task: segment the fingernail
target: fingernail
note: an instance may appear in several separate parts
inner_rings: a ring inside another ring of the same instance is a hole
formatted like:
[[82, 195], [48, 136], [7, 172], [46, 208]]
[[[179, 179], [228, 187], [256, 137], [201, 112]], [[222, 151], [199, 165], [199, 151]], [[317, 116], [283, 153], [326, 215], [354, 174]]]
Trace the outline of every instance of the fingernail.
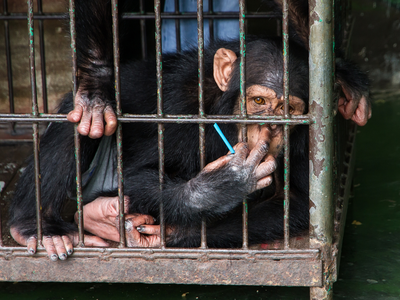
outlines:
[[51, 260], [53, 261], [57, 261], [58, 259], [58, 258], [57, 254], [52, 254], [50, 257]]
[[73, 253], [73, 249], [68, 249], [67, 252], [68, 255], [71, 255]]
[[66, 260], [67, 259], [67, 255], [64, 253], [63, 253], [59, 255], [59, 259], [62, 260]]
[[143, 232], [145, 231], [145, 227], [142, 225], [138, 226], [136, 229], [138, 230], [136, 231]]
[[28, 249], [28, 253], [32, 255], [35, 254], [35, 250], [33, 248], [29, 248], [31, 249]]

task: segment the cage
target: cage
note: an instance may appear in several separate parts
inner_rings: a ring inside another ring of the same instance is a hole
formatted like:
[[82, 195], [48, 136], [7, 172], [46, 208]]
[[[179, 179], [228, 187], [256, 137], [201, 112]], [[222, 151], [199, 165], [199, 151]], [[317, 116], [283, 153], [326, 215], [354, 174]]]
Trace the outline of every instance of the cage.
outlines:
[[[96, 248], [83, 246], [82, 194], [81, 183], [79, 134], [75, 130], [75, 140], [77, 177], [77, 203], [79, 215], [79, 244], [70, 258], [66, 261], [54, 263], [49, 260], [44, 249], [40, 246], [35, 256], [27, 253], [26, 248], [16, 245], [9, 236], [7, 225], [7, 196], [2, 192], [2, 225], [0, 251], [0, 280], [5, 281], [116, 282], [170, 283], [193, 284], [250, 285], [306, 286], [311, 288], [310, 297], [314, 299], [332, 299], [332, 284], [336, 281], [340, 259], [340, 252], [354, 160], [353, 153], [356, 127], [335, 116], [333, 80], [332, 74], [334, 70], [333, 23], [340, 24], [345, 44], [349, 43], [351, 32], [351, 20], [347, 17], [349, 6], [345, 1], [318, 1], [310, 4], [310, 16], [318, 16], [318, 22], [310, 22], [310, 97], [308, 114], [300, 116], [290, 116], [288, 105], [288, 74], [285, 80], [284, 92], [285, 98], [285, 116], [259, 118], [247, 115], [243, 105], [239, 115], [225, 116], [204, 116], [203, 92], [204, 70], [204, 20], [208, 21], [209, 33], [212, 40], [214, 21], [221, 19], [238, 19], [241, 53], [241, 103], [245, 102], [245, 34], [251, 20], [273, 24], [272, 28], [284, 41], [284, 74], [288, 73], [288, 8], [285, 0], [282, 14], [270, 12], [250, 12], [244, 0], [239, 1], [238, 12], [213, 12], [213, 0], [208, 0], [208, 11], [204, 11], [202, 0], [197, 0], [197, 12], [182, 13], [179, 9], [179, 1], [175, 0], [175, 10], [170, 12], [163, 12], [163, 3], [159, 0], [154, 1], [154, 11], [142, 0], [137, 4], [136, 11], [122, 14], [122, 19], [133, 21], [140, 35], [141, 48], [132, 46], [137, 55], [146, 58], [149, 52], [155, 53], [157, 64], [157, 82], [162, 91], [162, 56], [161, 29], [163, 20], [173, 20], [175, 26], [176, 46], [178, 52], [181, 48], [181, 20], [197, 20], [198, 25], [199, 101], [199, 112], [197, 116], [167, 115], [163, 113], [162, 93], [158, 92], [157, 115], [126, 115], [121, 112], [119, 96], [120, 92], [119, 65], [118, 14], [117, 0], [111, 2], [113, 13], [114, 55], [118, 122], [153, 122], [158, 124], [160, 190], [163, 182], [163, 124], [176, 122], [199, 125], [201, 167], [205, 164], [204, 150], [205, 146], [204, 125], [216, 122], [241, 124], [243, 129], [248, 124], [264, 122], [283, 125], [285, 138], [284, 150], [285, 173], [290, 174], [289, 148], [289, 125], [309, 126], [310, 138], [310, 154], [309, 197], [310, 229], [308, 234], [298, 239], [289, 237], [289, 185], [288, 174], [285, 181], [284, 222], [284, 239], [272, 246], [248, 246], [247, 203], [243, 202], [243, 246], [239, 249], [208, 249], [204, 221], [202, 227], [202, 242], [200, 248], [166, 248], [164, 233], [160, 248], [126, 248], [123, 225], [120, 229], [120, 243], [116, 247]], [[73, 91], [77, 91], [74, 1], [70, 0], [69, 14], [43, 12], [42, 1], [37, 0], [37, 9], [34, 9], [34, 0], [29, 0], [25, 13], [9, 13], [8, 1], [4, 0], [1, 17], [5, 34], [4, 57], [7, 72], [8, 107], [0, 113], [0, 123], [5, 142], [32, 134], [33, 149], [35, 164], [38, 239], [41, 240], [41, 226], [39, 136], [49, 122], [67, 122], [65, 115], [49, 113], [48, 96], [49, 83], [47, 83], [44, 31], [47, 20], [69, 20], [71, 36]], [[17, 113], [12, 68], [12, 47], [9, 23], [18, 20], [27, 20], [26, 39], [29, 43], [29, 67], [32, 111], [28, 113]], [[120, 207], [124, 206], [123, 197], [122, 146], [118, 148], [119, 198]], [[39, 34], [39, 56], [35, 52], [35, 36]], [[121, 125], [117, 131], [117, 144], [121, 145]], [[37, 88], [36, 73], [40, 75], [41, 93]], [[43, 101], [40, 109], [38, 102], [39, 93]], [[331, 22], [334, 10], [337, 22]], [[38, 30], [34, 31], [34, 22], [39, 24]], [[40, 73], [34, 61], [40, 62]], [[161, 228], [165, 227], [161, 213]], [[155, 30], [156, 39], [151, 38]], [[119, 223], [124, 224], [122, 215]]]

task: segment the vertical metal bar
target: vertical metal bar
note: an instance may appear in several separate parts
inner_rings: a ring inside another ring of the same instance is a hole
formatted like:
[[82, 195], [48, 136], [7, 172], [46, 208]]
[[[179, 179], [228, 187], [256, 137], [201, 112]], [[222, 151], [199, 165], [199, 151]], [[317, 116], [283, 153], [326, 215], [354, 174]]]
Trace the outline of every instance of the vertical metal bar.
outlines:
[[[175, 21], [176, 42], [176, 49], [178, 53], [181, 52], [181, 44], [180, 27], [180, 19], [176, 18]], [[174, 0], [174, 4], [175, 14], [179, 14], [180, 13], [179, 8], [179, 0]]]
[[[156, 58], [157, 80], [157, 117], [163, 117], [163, 93], [162, 70], [162, 55], [161, 32], [161, 7], [160, 0], [154, 0], [155, 18], [155, 29], [156, 51]], [[158, 125], [158, 140], [159, 162], [159, 174], [160, 192], [162, 193], [163, 186], [164, 180], [164, 124], [160, 123]], [[164, 212], [164, 206], [163, 201], [161, 196], [160, 207], [161, 243], [161, 247], [163, 250], [166, 246], [165, 221]]]
[[[84, 247], [84, 232], [83, 215], [82, 192], [81, 167], [80, 162], [81, 158], [80, 137], [77, 128], [78, 124], [75, 124], [74, 129], [74, 141], [75, 153], [76, 175], [76, 187], [77, 201], [78, 223], [78, 230], [79, 238], [78, 247]], [[69, 11], [70, 23], [71, 45], [72, 62], [73, 70], [72, 78], [73, 80], [73, 98], [74, 100], [77, 92], [77, 74], [78, 70], [77, 68], [76, 45], [76, 38], [75, 15], [75, 5], [74, 0], [69, 0]]]
[[[209, 20], [208, 18], [209, 26], [209, 32], [210, 42], [212, 43], [214, 40], [214, 20], [215, 19], [211, 18]], [[208, 0], [208, 12], [209, 14], [213, 14], [213, 0]]]
[[[36, 207], [37, 229], [37, 239], [38, 247], [41, 247], [42, 243], [42, 216], [41, 199], [40, 172], [39, 149], [39, 123], [34, 121], [33, 126], [34, 166], [35, 172], [35, 185]], [[28, 0], [28, 21], [29, 43], [29, 51], [30, 73], [31, 88], [32, 100], [32, 115], [38, 118], [39, 114], [37, 100], [37, 96], [35, 66], [34, 32], [33, 9], [33, 0]]]
[[[282, 33], [283, 45], [283, 86], [284, 110], [284, 114], [285, 118], [290, 118], [289, 107], [289, 18], [288, 14], [289, 10], [288, 4], [288, 0], [284, 0], [283, 3]], [[290, 154], [289, 125], [285, 123], [284, 128], [284, 205], [284, 248], [287, 249], [289, 248], [289, 238], [290, 234], [289, 229], [289, 218], [290, 196]]]
[[[43, 111], [44, 113], [48, 113], [48, 99], [47, 92], [46, 71], [45, 56], [44, 39], [43, 20], [39, 20], [39, 38], [40, 52], [41, 68], [42, 90], [43, 107]], [[38, 13], [42, 15], [42, 0], [37, 0], [38, 9]]]
[[[204, 88], [204, 37], [203, 4], [203, 0], [197, 0], [197, 21], [198, 43], [198, 86], [199, 116], [200, 118], [204, 117], [204, 94], [203, 96]], [[199, 143], [200, 163], [200, 167], [202, 170], [205, 166], [206, 157], [205, 156], [205, 124], [199, 124]], [[201, 248], [207, 248], [206, 227], [206, 220], [203, 218], [201, 226]]]
[[[146, 30], [146, 26], [145, 19], [140, 19], [141, 35], [142, 56], [143, 59], [147, 59], [147, 49]], [[143, 16], [145, 13], [144, 0], [140, 0], [140, 12]]]
[[[122, 126], [121, 122], [118, 122], [117, 133], [116, 137], [117, 147], [117, 159], [118, 181], [119, 212], [119, 230], [120, 238], [119, 247], [126, 247], [125, 235], [124, 196], [123, 176], [122, 147]], [[112, 0], [112, 16], [113, 20], [112, 24], [113, 34], [113, 51], [114, 63], [115, 89], [116, 111], [118, 117], [121, 117], [122, 113], [120, 99], [120, 75], [119, 64], [120, 60], [119, 45], [119, 38], [118, 15], [118, 0]]]
[[[243, 118], [247, 118], [246, 95], [246, 62], [245, 58], [246, 54], [245, 35], [245, 15], [246, 11], [245, 0], [239, 0], [239, 20], [240, 42], [240, 105], [240, 113]], [[242, 245], [243, 249], [248, 249], [248, 206], [247, 199], [243, 198], [243, 204], [242, 221], [243, 241]], [[241, 136], [243, 142], [247, 142], [247, 126], [243, 124], [241, 126]]]
[[332, 282], [332, 247], [333, 225], [333, 191], [332, 187], [333, 173], [333, 116], [332, 112], [333, 102], [333, 58], [332, 4], [333, 0], [328, 1], [310, 1], [310, 54], [309, 58], [310, 80], [310, 114], [313, 121], [310, 127], [310, 169], [309, 173], [310, 187], [310, 248], [320, 248], [323, 261], [323, 286], [318, 288], [310, 288], [310, 295], [312, 299], [333, 299]]
[[[11, 114], [15, 113], [14, 101], [13, 88], [12, 67], [11, 55], [10, 48], [9, 24], [8, 20], [4, 20], [5, 42], [6, 53], [7, 71], [8, 84], [9, 102], [9, 111]], [[4, 0], [3, 5], [3, 13], [4, 15], [8, 15], [8, 1]], [[15, 131], [14, 126], [15, 128], [15, 123], [13, 122], [11, 123], [10, 124], [10, 132], [12, 133]]]

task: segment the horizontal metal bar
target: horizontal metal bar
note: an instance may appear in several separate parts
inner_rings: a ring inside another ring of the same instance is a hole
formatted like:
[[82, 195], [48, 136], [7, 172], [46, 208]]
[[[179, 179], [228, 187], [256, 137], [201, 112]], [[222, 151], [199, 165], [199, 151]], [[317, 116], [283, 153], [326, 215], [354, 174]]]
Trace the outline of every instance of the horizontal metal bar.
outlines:
[[[204, 13], [203, 16], [204, 19], [239, 19], [239, 12], [222, 12], [220, 13]], [[177, 14], [173, 12], [171, 13], [161, 13], [161, 19], [197, 19], [197, 12], [193, 12], [183, 13]], [[246, 18], [249, 19], [272, 18], [281, 18], [281, 14], [270, 12], [260, 13], [254, 12], [252, 13], [246, 13]], [[148, 13], [149, 14], [133, 13], [126, 13], [122, 15], [122, 19], [153, 19], [155, 18], [154, 14]]]
[[[242, 255], [251, 256], [257, 255], [257, 258], [274, 259], [287, 259], [292, 257], [309, 259], [310, 258], [317, 258], [319, 254], [319, 249], [299, 249], [277, 250], [253, 250], [249, 249], [245, 250], [241, 249], [212, 249], [190, 248], [136, 248], [96, 248], [92, 247], [84, 248], [76, 247], [73, 256], [78, 256], [83, 255], [86, 257], [94, 256], [98, 257], [101, 254], [113, 256], [136, 257], [139, 255], [142, 258], [147, 255], [161, 256], [165, 258], [173, 255], [176, 259], [178, 254], [182, 258], [197, 258], [197, 256], [203, 256], [206, 254], [208, 258], [213, 258], [218, 259], [222, 255], [227, 256], [232, 259], [237, 259], [242, 258]], [[25, 256], [32, 256], [26, 251], [26, 247], [0, 247], [0, 258], [8, 255]], [[37, 252], [34, 256], [48, 256], [44, 248], [38, 248]]]
[[[159, 117], [156, 115], [131, 115], [125, 114], [117, 120], [126, 123], [134, 122], [167, 123], [216, 123], [214, 122], [227, 123], [255, 124], [265, 122], [273, 124], [305, 125], [313, 123], [308, 115], [297, 116], [293, 116], [289, 119], [286, 119], [280, 116], [249, 116], [245, 119], [238, 115], [214, 115], [211, 117], [203, 118], [196, 115], [164, 115], [163, 117]], [[13, 121], [14, 122], [68, 122], [65, 114], [40, 114], [40, 117], [33, 117], [28, 114], [0, 114], [0, 122], [6, 121], [7, 122]]]
[[[35, 13], [33, 16], [34, 21], [35, 20], [45, 20], [64, 19], [69, 19], [68, 15], [62, 13], [58, 13], [40, 14]], [[0, 20], [25, 20], [26, 22], [27, 17], [27, 13], [10, 13], [12, 14], [3, 15], [5, 14], [0, 14]]]
[[255, 259], [251, 257], [242, 260], [238, 259], [218, 259], [209, 261], [206, 255], [198, 259], [156, 259], [144, 256], [134, 259], [116, 259], [100, 255], [96, 257], [86, 258], [70, 258], [64, 262], [52, 262], [46, 257], [33, 257], [29, 259], [22, 257], [0, 259], [0, 269], [8, 271], [0, 273], [0, 281], [61, 282], [120, 282], [192, 284], [235, 285], [265, 285], [314, 286], [320, 286], [322, 282], [322, 259], [316, 259]]
[[[203, 16], [204, 19], [234, 19], [239, 18], [239, 14], [236, 12], [223, 12], [219, 13], [204, 13]], [[181, 13], [177, 14], [173, 12], [171, 13], [161, 13], [161, 19], [197, 19], [197, 12], [189, 13]], [[44, 20], [65, 19], [69, 19], [69, 15], [61, 13], [36, 14], [32, 15], [34, 20]], [[270, 12], [260, 13], [255, 12], [251, 13], [247, 13], [245, 17], [249, 19], [270, 18], [281, 18], [281, 15], [276, 13]], [[126, 13], [122, 14], [122, 19], [154, 19], [155, 15], [151, 13], [142, 14], [141, 12]], [[27, 20], [27, 13], [12, 13], [10, 14], [0, 14], [0, 20]]]

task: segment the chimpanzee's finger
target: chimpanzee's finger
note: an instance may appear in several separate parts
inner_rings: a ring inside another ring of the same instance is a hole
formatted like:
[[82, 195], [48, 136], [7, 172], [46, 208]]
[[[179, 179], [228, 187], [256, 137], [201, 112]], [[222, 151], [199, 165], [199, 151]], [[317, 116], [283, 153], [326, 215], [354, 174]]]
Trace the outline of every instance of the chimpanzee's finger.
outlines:
[[258, 190], [264, 188], [268, 186], [272, 183], [273, 179], [272, 175], [270, 175], [268, 176], [263, 178], [257, 181], [256, 186], [256, 190]]
[[136, 230], [140, 233], [150, 235], [160, 235], [160, 225], [141, 225], [137, 227], [136, 226]]
[[112, 135], [116, 130], [117, 126], [117, 120], [116, 115], [112, 107], [108, 105], [107, 105], [105, 109], [104, 110], [104, 119], [106, 124], [104, 132], [105, 135], [108, 136]]
[[355, 112], [351, 119], [358, 125], [361, 126], [367, 125], [366, 124], [371, 115], [371, 112], [369, 104], [366, 98], [363, 96], [361, 99]]
[[62, 260], [66, 260], [67, 258], [67, 252], [64, 246], [64, 242], [61, 236], [54, 236], [52, 237], [53, 243], [55, 248], [59, 259]]
[[85, 235], [84, 238], [84, 244], [85, 246], [100, 247], [108, 247], [110, 246], [109, 243], [105, 242], [104, 240], [99, 237], [95, 236]]
[[154, 219], [153, 217], [149, 215], [139, 214], [133, 214], [131, 215], [126, 215], [125, 218], [125, 223], [129, 222], [131, 225], [131, 226], [135, 228], [141, 225], [147, 224], [148, 225], [153, 225], [154, 223]]
[[91, 119], [91, 125], [89, 135], [90, 138], [95, 139], [99, 138], [103, 135], [104, 129], [103, 113], [104, 107], [104, 103], [97, 99], [94, 100], [91, 100], [95, 103], [94, 104], [91, 109], [91, 114], [92, 112]]
[[33, 236], [27, 239], [27, 249], [28, 253], [33, 255], [34, 254], [36, 253], [37, 242], [37, 238]]
[[74, 109], [75, 110], [70, 111], [67, 116], [68, 121], [73, 122], [71, 123], [76, 123], [80, 121], [83, 113], [83, 107], [80, 105], [76, 105]]
[[269, 147], [269, 143], [271, 139], [271, 133], [269, 129], [265, 126], [262, 126], [260, 129], [259, 139], [254, 147], [251, 151], [247, 159], [247, 164], [251, 166], [257, 166], [266, 155], [268, 151]]
[[342, 90], [344, 94], [346, 99], [343, 101], [343, 105], [339, 105], [338, 109], [345, 119], [349, 119], [353, 116], [355, 111], [358, 106], [359, 102], [360, 99], [354, 99], [350, 93], [344, 88], [342, 88]]
[[83, 112], [80, 123], [79, 124], [77, 128], [78, 131], [81, 135], [86, 136], [89, 134], [91, 125], [92, 113], [87, 109], [83, 108]]
[[271, 155], [267, 155], [265, 161], [258, 165], [257, 169], [256, 167], [255, 177], [257, 181], [262, 179], [263, 178], [268, 176], [276, 170], [277, 164], [275, 158]]
[[202, 171], [207, 172], [208, 172], [222, 168], [225, 165], [234, 157], [230, 155], [225, 155], [223, 156], [212, 162], [211, 162], [204, 167]]
[[233, 147], [235, 151], [235, 154], [231, 156], [231, 163], [234, 165], [242, 165], [243, 163], [246, 159], [249, 154], [249, 148], [247, 143], [240, 142]]
[[61, 237], [63, 241], [65, 248], [67, 252], [67, 255], [71, 255], [73, 252], [73, 245], [71, 240], [67, 235], [66, 237], [65, 235]]
[[132, 223], [129, 219], [128, 221], [125, 221], [125, 230], [127, 246], [130, 247], [134, 247], [139, 245], [141, 237], [141, 235], [137, 230], [135, 226], [134, 227]]
[[43, 245], [45, 248], [49, 258], [53, 261], [57, 261], [58, 259], [58, 257], [55, 245], [54, 246], [53, 238], [50, 236], [44, 236], [43, 239]]

